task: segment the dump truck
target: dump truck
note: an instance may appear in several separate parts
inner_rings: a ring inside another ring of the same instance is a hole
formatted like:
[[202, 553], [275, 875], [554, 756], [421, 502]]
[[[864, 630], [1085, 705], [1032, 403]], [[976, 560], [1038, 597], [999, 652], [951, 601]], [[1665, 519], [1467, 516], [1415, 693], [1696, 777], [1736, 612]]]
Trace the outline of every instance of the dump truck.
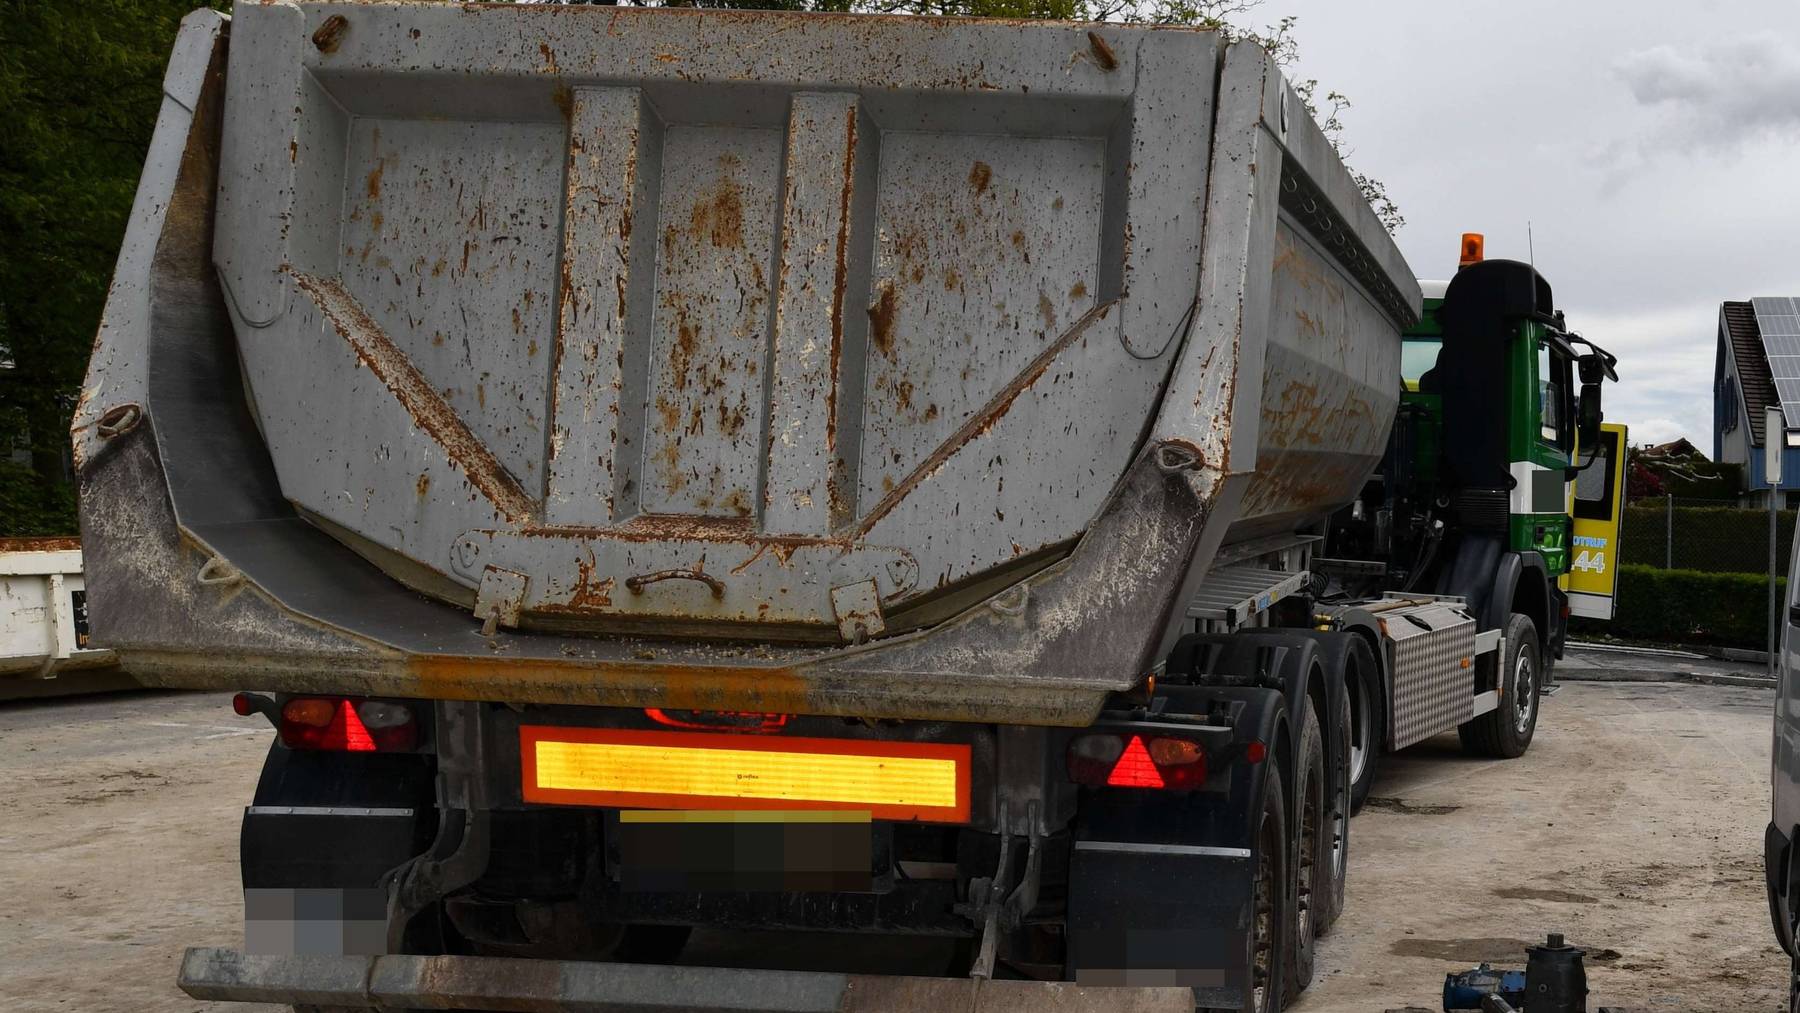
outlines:
[[[241, 829], [245, 947], [190, 949], [179, 982], [192, 997], [325, 1008], [710, 1009], [1278, 1009], [1311, 980], [1315, 941], [1341, 911], [1352, 805], [1382, 752], [1460, 727], [1473, 750], [1511, 757], [1530, 744], [1542, 679], [1564, 636], [1567, 519], [1553, 506], [1592, 439], [1606, 357], [1564, 329], [1546, 282], [1526, 263], [1471, 262], [1432, 306], [1303, 101], [1262, 50], [1210, 31], [1139, 26], [593, 6], [279, 2], [187, 18], [74, 426], [94, 639], [150, 685], [233, 690], [236, 710], [277, 730]], [[785, 949], [751, 969], [680, 964], [692, 929], [929, 936], [953, 942], [943, 975], [908, 977], [808, 971]], [[1441, 346], [1414, 392], [1402, 378], [1406, 331]]]

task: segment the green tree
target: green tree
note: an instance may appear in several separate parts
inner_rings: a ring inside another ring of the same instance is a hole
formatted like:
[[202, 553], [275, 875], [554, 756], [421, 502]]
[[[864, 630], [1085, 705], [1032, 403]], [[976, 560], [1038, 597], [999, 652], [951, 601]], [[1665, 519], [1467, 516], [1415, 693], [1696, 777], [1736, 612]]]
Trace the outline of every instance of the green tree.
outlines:
[[66, 4], [42, 0], [0, 1], [0, 153], [0, 534], [73, 534], [74, 501], [67, 469], [68, 426], [161, 97], [161, 76], [180, 18], [196, 5], [192, 0], [82, 0]]

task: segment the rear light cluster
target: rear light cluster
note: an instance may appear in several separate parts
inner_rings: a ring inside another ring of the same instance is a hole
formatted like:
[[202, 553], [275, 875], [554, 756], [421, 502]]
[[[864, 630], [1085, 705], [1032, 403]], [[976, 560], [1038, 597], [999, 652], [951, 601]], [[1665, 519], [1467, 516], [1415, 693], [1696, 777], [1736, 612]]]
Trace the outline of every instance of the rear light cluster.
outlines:
[[1184, 738], [1121, 732], [1085, 734], [1072, 740], [1067, 750], [1067, 767], [1070, 778], [1077, 783], [1100, 786], [1176, 790], [1194, 789], [1203, 786], [1207, 775], [1207, 757], [1199, 742]]
[[292, 749], [370, 752], [412, 750], [418, 743], [418, 721], [411, 708], [401, 702], [337, 697], [294, 697], [281, 705], [277, 730], [282, 743]]

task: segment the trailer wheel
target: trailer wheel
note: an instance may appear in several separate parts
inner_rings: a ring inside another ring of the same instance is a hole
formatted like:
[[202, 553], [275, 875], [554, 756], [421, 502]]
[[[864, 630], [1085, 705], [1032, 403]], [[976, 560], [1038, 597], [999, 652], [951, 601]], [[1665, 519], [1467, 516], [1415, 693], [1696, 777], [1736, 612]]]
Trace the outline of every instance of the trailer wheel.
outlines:
[[1350, 657], [1354, 664], [1346, 667], [1346, 688], [1351, 725], [1349, 766], [1350, 770], [1351, 814], [1359, 812], [1370, 793], [1386, 740], [1386, 709], [1380, 686], [1380, 670], [1375, 661], [1374, 653], [1365, 640], [1356, 636], [1350, 650]]
[[1315, 971], [1317, 937], [1321, 927], [1322, 899], [1330, 888], [1324, 752], [1316, 707], [1306, 706], [1298, 746], [1294, 798], [1294, 875], [1285, 972], [1285, 996], [1290, 1001], [1309, 986]]
[[1459, 726], [1459, 735], [1465, 751], [1473, 755], [1501, 758], [1515, 758], [1526, 753], [1535, 732], [1543, 667], [1536, 624], [1526, 615], [1515, 613], [1509, 617], [1504, 632], [1504, 656], [1499, 659], [1500, 702], [1496, 709]]
[[1336, 764], [1329, 767], [1337, 773], [1331, 784], [1326, 806], [1324, 832], [1321, 839], [1321, 865], [1325, 878], [1325, 885], [1318, 895], [1317, 932], [1322, 936], [1333, 926], [1342, 911], [1347, 874], [1352, 793], [1351, 766], [1350, 762], [1352, 723], [1349, 706], [1338, 709], [1338, 731], [1330, 740], [1340, 744], [1342, 751]]
[[1255, 837], [1255, 867], [1252, 889], [1251, 930], [1244, 934], [1248, 949], [1249, 983], [1243, 1009], [1248, 1013], [1278, 1013], [1286, 1004], [1283, 998], [1284, 953], [1291, 913], [1288, 903], [1288, 865], [1289, 845], [1283, 782], [1276, 769], [1263, 779], [1263, 799]]

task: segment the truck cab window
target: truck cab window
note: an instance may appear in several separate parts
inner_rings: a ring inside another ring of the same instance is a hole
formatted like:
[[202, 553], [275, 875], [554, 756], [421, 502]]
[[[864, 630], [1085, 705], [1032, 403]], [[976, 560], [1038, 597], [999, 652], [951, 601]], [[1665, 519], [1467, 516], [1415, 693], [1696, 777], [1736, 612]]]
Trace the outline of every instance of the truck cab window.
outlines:
[[1540, 420], [1540, 437], [1547, 442], [1557, 442], [1558, 432], [1558, 406], [1560, 401], [1554, 377], [1552, 355], [1548, 347], [1540, 344], [1538, 351], [1538, 379]]
[[1408, 389], [1417, 390], [1420, 379], [1425, 373], [1436, 365], [1441, 347], [1441, 341], [1435, 338], [1407, 338], [1402, 344], [1402, 377]]
[[1571, 375], [1569, 359], [1553, 352], [1549, 345], [1540, 342], [1538, 349], [1539, 434], [1542, 441], [1565, 451], [1573, 451], [1573, 411], [1570, 403]]

